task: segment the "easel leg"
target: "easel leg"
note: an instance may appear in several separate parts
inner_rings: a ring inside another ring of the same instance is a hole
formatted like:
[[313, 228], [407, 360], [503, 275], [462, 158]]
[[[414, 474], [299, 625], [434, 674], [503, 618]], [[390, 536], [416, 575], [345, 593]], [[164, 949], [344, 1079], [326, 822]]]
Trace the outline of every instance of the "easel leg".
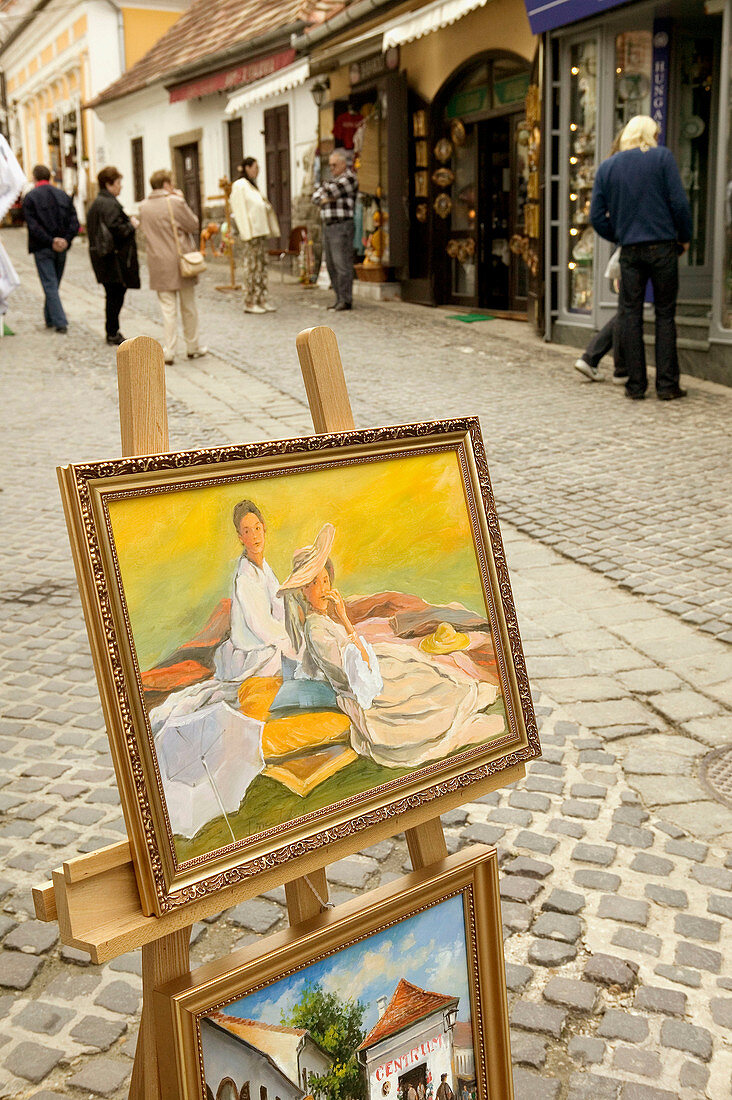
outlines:
[[411, 862], [414, 870], [420, 869], [445, 858], [448, 853], [440, 818], [437, 817], [411, 829], [407, 829], [405, 834]]
[[142, 970], [143, 1004], [138, 1041], [129, 1093], [129, 1100], [160, 1100], [161, 1095], [153, 1011], [153, 992], [155, 988], [187, 973], [190, 969], [189, 950], [191, 930], [189, 926], [142, 947]]

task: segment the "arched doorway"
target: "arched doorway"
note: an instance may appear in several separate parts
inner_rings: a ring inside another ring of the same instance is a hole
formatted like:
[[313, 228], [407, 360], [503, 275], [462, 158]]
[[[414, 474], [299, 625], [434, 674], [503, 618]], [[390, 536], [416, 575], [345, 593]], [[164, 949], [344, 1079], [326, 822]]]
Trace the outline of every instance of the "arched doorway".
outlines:
[[521, 257], [510, 249], [511, 239], [524, 231], [523, 207], [527, 197], [529, 133], [525, 118], [525, 99], [529, 83], [530, 63], [518, 55], [488, 51], [474, 57], [450, 77], [433, 101], [431, 123], [434, 167], [431, 173], [433, 230], [434, 292], [436, 302], [524, 315], [527, 307], [527, 268]]

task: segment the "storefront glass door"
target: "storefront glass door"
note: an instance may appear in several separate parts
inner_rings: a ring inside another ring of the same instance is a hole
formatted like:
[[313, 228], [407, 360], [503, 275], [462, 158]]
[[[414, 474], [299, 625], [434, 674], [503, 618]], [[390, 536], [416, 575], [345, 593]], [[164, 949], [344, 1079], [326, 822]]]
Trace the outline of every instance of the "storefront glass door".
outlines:
[[715, 121], [714, 85], [715, 57], [715, 40], [709, 36], [697, 36], [680, 33], [677, 42], [677, 108], [674, 112], [673, 148], [691, 208], [693, 230], [690, 248], [680, 260], [680, 298], [711, 298], [712, 280], [712, 237], [710, 220], [713, 209], [713, 146], [712, 137]]

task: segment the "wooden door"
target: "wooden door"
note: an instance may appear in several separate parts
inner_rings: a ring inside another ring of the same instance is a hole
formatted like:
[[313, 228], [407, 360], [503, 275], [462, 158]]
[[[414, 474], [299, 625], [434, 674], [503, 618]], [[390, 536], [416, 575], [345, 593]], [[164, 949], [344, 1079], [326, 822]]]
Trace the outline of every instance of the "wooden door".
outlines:
[[241, 117], [227, 121], [228, 156], [229, 166], [229, 178], [232, 182], [239, 178], [240, 174], [239, 167], [242, 163], [244, 158], [243, 147], [243, 126]]
[[200, 183], [200, 164], [198, 142], [185, 145], [176, 148], [177, 160], [177, 177], [186, 202], [196, 214], [200, 221], [202, 213]]
[[283, 247], [288, 244], [291, 230], [291, 196], [289, 120], [287, 105], [270, 109], [264, 112], [267, 195], [278, 217], [281, 232], [280, 243]]

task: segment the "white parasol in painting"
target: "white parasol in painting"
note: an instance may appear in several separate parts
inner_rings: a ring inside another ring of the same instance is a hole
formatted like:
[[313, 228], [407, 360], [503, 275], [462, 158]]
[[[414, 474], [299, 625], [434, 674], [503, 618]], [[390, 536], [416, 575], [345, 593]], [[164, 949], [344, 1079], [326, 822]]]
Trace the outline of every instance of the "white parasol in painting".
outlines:
[[191, 839], [202, 826], [222, 814], [232, 838], [237, 840], [228, 817], [237, 811], [251, 781], [264, 767], [261, 746], [262, 723], [244, 715], [221, 700], [188, 714], [170, 718], [155, 735], [155, 745], [172, 832]]

